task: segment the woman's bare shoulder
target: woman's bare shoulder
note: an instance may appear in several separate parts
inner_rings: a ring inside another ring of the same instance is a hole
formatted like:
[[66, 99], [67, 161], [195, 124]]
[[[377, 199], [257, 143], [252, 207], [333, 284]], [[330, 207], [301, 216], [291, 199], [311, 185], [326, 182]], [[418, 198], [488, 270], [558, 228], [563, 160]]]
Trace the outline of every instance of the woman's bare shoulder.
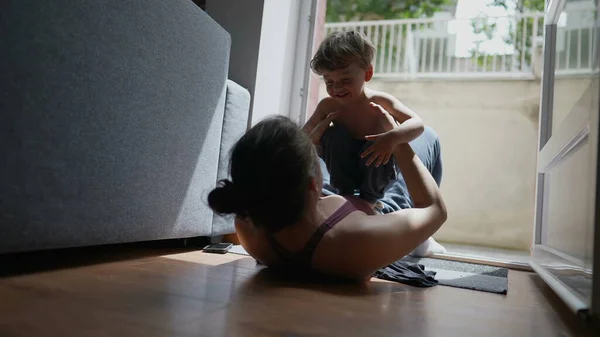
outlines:
[[358, 252], [363, 251], [364, 253], [359, 255], [358, 259], [369, 258], [363, 255], [370, 255], [371, 252], [364, 251], [364, 244], [365, 240], [369, 241], [368, 235], [369, 231], [368, 229], [369, 225], [377, 216], [367, 214], [359, 210], [356, 210], [337, 223], [323, 238], [315, 251], [313, 266], [320, 271], [326, 273], [338, 276], [363, 279], [370, 273], [366, 269], [354, 263]]
[[319, 208], [323, 208], [324, 206], [328, 208], [335, 207], [333, 208], [338, 207], [342, 205], [348, 200], [343, 197], [339, 195], [338, 195], [333, 194], [335, 195], [325, 196], [321, 197], [319, 201], [318, 202], [318, 206]]
[[324, 240], [318, 250], [318, 260], [315, 261], [319, 269], [342, 276], [362, 279], [367, 278], [379, 269], [401, 258], [413, 250], [430, 235], [416, 222], [422, 222], [423, 211], [418, 209], [407, 209], [391, 213], [371, 215], [361, 212], [353, 212], [335, 226]]

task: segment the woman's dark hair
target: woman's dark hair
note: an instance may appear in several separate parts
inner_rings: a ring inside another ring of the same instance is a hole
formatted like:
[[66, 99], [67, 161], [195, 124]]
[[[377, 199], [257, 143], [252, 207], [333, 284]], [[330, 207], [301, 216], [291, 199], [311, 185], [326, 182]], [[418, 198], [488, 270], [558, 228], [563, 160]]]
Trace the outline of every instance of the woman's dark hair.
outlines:
[[271, 232], [275, 232], [295, 223], [301, 218], [305, 209], [306, 196], [312, 178], [317, 176], [317, 163], [316, 150], [305, 132], [296, 124], [286, 117], [274, 116], [262, 120], [244, 134], [233, 147], [230, 157], [230, 168], [231, 180], [222, 180], [219, 184], [208, 196], [209, 206], [218, 214], [235, 214], [242, 217], [249, 217], [256, 226], [261, 226]]

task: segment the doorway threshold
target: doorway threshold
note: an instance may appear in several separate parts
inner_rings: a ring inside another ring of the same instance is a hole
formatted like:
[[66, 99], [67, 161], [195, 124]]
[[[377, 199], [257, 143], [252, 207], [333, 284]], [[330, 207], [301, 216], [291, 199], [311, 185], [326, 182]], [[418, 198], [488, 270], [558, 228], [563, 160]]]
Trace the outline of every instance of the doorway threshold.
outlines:
[[525, 271], [533, 271], [530, 265], [531, 260], [529, 251], [513, 250], [498, 248], [486, 247], [471, 245], [439, 242], [446, 248], [447, 252], [443, 254], [435, 254], [431, 257], [433, 258], [470, 263], [474, 263]]

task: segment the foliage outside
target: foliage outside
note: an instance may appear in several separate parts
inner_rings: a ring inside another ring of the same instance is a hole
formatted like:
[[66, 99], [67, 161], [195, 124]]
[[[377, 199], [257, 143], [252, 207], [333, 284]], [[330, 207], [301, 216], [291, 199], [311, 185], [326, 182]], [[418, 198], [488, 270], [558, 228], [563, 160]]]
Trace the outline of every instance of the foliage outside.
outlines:
[[[545, 0], [494, 0], [488, 6], [501, 7], [515, 13], [517, 17], [493, 18], [482, 16], [472, 19], [471, 24], [473, 31], [479, 38], [470, 50], [471, 58], [479, 70], [504, 69], [510, 70], [525, 69], [531, 64], [534, 20], [538, 20], [537, 25], [537, 36], [543, 36], [543, 19], [525, 18], [519, 18], [517, 16], [531, 12], [543, 12]], [[326, 22], [330, 23], [337, 22], [390, 20], [431, 17], [437, 12], [448, 10], [452, 5], [456, 5], [457, 0], [327, 0]], [[431, 24], [401, 27], [395, 30], [395, 36], [389, 31], [378, 30], [377, 34], [373, 33], [370, 38], [378, 40], [372, 42], [377, 45], [376, 63], [380, 60], [390, 60], [395, 64], [401, 64], [405, 56], [397, 54], [399, 46], [391, 42], [392, 38], [397, 40], [400, 33], [404, 39], [409, 29], [415, 31], [430, 28]], [[503, 41], [508, 45], [515, 46], [515, 55], [486, 55], [481, 48], [482, 43], [493, 39], [497, 29], [498, 20], [509, 20], [508, 34]], [[424, 55], [419, 63], [428, 63], [428, 59], [434, 58], [433, 62], [438, 63], [435, 55]], [[444, 64], [442, 68], [450, 69], [453, 64], [446, 64], [448, 60], [439, 60], [439, 64]], [[376, 65], [376, 69], [383, 70], [384, 64]], [[371, 31], [371, 27], [364, 27], [364, 32]], [[440, 50], [439, 55], [443, 54], [445, 50]], [[427, 39], [421, 42], [428, 44]], [[395, 69], [398, 73], [401, 69]]]
[[[327, 0], [326, 19], [327, 23], [357, 21], [369, 21], [403, 19], [432, 17], [436, 13], [441, 11], [448, 10], [450, 6], [455, 5], [457, 0]], [[375, 61], [376, 71], [378, 67], [383, 67], [383, 64], [377, 65], [378, 60], [383, 60], [389, 63], [398, 64], [402, 63], [404, 55], [398, 55], [399, 47], [396, 43], [391, 43], [392, 39], [396, 40], [401, 35], [404, 42], [409, 27], [403, 27], [393, 28], [396, 30], [393, 34], [389, 28], [386, 32], [377, 26], [375, 27], [363, 27], [366, 34], [371, 33], [372, 42], [376, 45], [377, 49]], [[423, 25], [413, 30], [426, 29], [430, 25]]]
[[443, 10], [445, 6], [455, 3], [456, 0], [327, 0], [326, 18], [326, 22], [339, 22], [356, 21], [379, 20], [404, 19], [413, 18], [430, 17], [435, 13]]
[[[509, 22], [509, 32], [503, 41], [508, 45], [512, 45], [515, 49], [515, 53], [514, 57], [505, 58], [505, 64], [500, 64], [508, 69], [525, 69], [532, 64], [532, 49], [534, 36], [543, 36], [543, 19], [539, 18], [525, 17], [519, 17], [520, 15], [544, 11], [545, 0], [493, 0], [490, 6], [497, 7], [501, 7], [507, 10], [514, 10], [517, 17]], [[494, 19], [483, 16], [472, 20], [473, 33], [477, 34], [481, 34], [486, 38], [475, 41], [475, 48], [471, 49], [471, 53], [472, 57], [476, 57], [479, 67], [489, 68], [493, 66], [493, 60], [498, 60], [491, 55], [484, 55], [480, 48], [482, 42], [492, 40], [496, 31], [498, 19]], [[532, 30], [537, 29], [536, 35]], [[537, 19], [537, 26], [535, 22]]]

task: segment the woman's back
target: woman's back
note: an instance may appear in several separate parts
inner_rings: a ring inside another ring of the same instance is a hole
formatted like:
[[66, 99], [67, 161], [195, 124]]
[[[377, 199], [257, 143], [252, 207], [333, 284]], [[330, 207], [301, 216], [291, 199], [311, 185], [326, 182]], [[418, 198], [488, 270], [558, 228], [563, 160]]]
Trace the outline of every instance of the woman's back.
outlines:
[[[435, 233], [446, 219], [446, 210], [435, 180], [408, 144], [397, 144], [394, 154], [415, 208], [401, 210], [382, 215], [372, 215], [370, 208], [339, 196], [322, 197], [322, 176], [315, 148], [306, 134], [290, 120], [282, 117], [275, 117], [260, 122], [252, 128], [236, 143], [231, 156], [231, 181], [226, 180], [209, 194], [209, 204], [218, 214], [236, 214], [236, 231], [243, 247], [260, 262], [268, 266], [278, 266], [297, 267], [335, 276], [363, 279], [369, 278], [377, 270], [403, 257]], [[387, 127], [394, 128], [389, 115], [380, 106], [382, 123], [388, 123]]]
[[340, 196], [322, 197], [317, 204], [317, 216], [313, 219], [303, 219], [296, 224], [283, 229], [276, 234], [270, 233], [255, 226], [249, 221], [236, 217], [236, 228], [237, 234], [242, 244], [250, 254], [263, 264], [270, 267], [313, 269], [313, 261], [320, 261], [334, 253], [331, 248], [330, 236], [335, 236], [335, 228], [344, 225], [353, 218], [348, 216], [356, 212], [365, 212], [360, 207]]
[[[403, 250], [403, 240], [398, 240], [396, 247], [385, 246], [385, 239], [381, 236], [389, 233], [381, 226], [390, 226], [390, 216], [375, 215], [365, 202], [358, 199], [341, 197], [336, 195], [320, 199], [317, 206], [320, 221], [302, 221], [275, 234], [271, 234], [257, 229], [249, 223], [239, 219], [236, 223], [236, 229], [241, 242], [248, 252], [265, 266], [305, 272], [311, 272], [340, 277], [367, 279], [378, 269], [402, 257], [412, 250], [412, 244], [406, 244]], [[399, 213], [411, 213], [410, 209]]]

